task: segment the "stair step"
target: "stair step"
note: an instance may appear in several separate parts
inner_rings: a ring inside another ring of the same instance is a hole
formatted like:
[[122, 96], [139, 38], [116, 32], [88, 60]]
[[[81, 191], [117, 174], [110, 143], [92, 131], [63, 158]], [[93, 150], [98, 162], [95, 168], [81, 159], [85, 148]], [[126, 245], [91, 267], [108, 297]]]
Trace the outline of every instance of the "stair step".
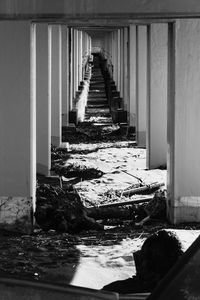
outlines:
[[100, 104], [108, 104], [108, 103], [107, 99], [97, 99], [89, 100], [88, 98], [87, 104], [90, 104], [88, 105], [97, 103]]
[[96, 103], [94, 104], [88, 104], [86, 108], [87, 109], [88, 107], [88, 109], [92, 108], [96, 109], [100, 108], [104, 109], [105, 107], [105, 109], [109, 108], [108, 104], [106, 105], [107, 104], [102, 104]]

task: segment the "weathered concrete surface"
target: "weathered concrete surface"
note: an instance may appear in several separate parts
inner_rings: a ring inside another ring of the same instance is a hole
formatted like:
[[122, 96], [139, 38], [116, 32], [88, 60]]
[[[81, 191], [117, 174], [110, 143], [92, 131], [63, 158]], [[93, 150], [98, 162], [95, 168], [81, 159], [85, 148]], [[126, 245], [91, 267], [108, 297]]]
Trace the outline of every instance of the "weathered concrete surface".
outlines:
[[139, 147], [146, 147], [146, 130], [147, 124], [146, 125], [147, 114], [147, 110], [146, 112], [147, 106], [147, 26], [137, 26], [137, 127], [136, 125], [137, 131], [137, 143]]
[[30, 23], [22, 21], [14, 22], [5, 21], [0, 23], [0, 39], [2, 44], [0, 54], [0, 88], [1, 92], [0, 111], [0, 139], [1, 143], [0, 152], [0, 196], [5, 196], [16, 197], [20, 196], [25, 197], [34, 197], [34, 192], [36, 184], [36, 139], [35, 108], [36, 104], [35, 99], [35, 54], [34, 31], [32, 27], [30, 32]]
[[50, 106], [51, 106], [49, 94], [49, 64], [48, 66], [49, 58], [49, 50], [48, 43], [49, 45], [48, 24], [37, 24], [36, 29], [36, 53], [37, 57], [36, 62], [36, 82], [37, 87], [36, 91], [37, 111], [36, 115], [37, 117], [37, 172], [44, 175], [48, 176], [51, 168], [51, 155], [50, 151], [51, 141], [51, 121]]
[[62, 71], [61, 66], [62, 62], [61, 51], [61, 25], [50, 25], [50, 34], [51, 52], [50, 56], [51, 62], [50, 70], [51, 82], [50, 81], [51, 93], [50, 97], [51, 99], [51, 143], [56, 146], [60, 146], [61, 142], [61, 113], [62, 91]]
[[176, 22], [175, 33], [175, 43], [174, 48], [175, 61], [172, 66], [170, 77], [171, 87], [173, 88], [169, 104], [169, 132], [172, 134], [168, 136], [169, 150], [168, 157], [170, 164], [170, 169], [168, 172], [168, 188], [171, 210], [171, 219], [176, 223], [183, 221], [200, 221], [200, 186], [199, 182], [200, 174], [200, 157], [199, 153], [200, 141], [200, 136], [198, 132], [199, 128], [200, 112], [200, 103], [199, 99], [200, 91], [200, 38], [200, 20], [182, 20]]
[[147, 168], [158, 168], [159, 166], [166, 165], [167, 157], [167, 112], [168, 80], [167, 70], [168, 66], [168, 28], [167, 24], [151, 24], [149, 28], [148, 35], [148, 93], [147, 116], [147, 124], [148, 128], [147, 133]]
[[32, 222], [33, 222], [32, 213], [32, 200], [31, 198], [23, 197], [0, 197], [0, 228], [12, 231], [14, 231], [22, 233], [31, 233], [33, 225]]
[[152, 1], [144, 0], [145, 1], [137, 0], [109, 0], [111, 1], [103, 0], [81, 0], [77, 1], [71, 0], [61, 0], [57, 1], [53, 0], [34, 0], [30, 1], [24, 0], [18, 0], [12, 1], [2, 0], [0, 4], [0, 11], [2, 16], [9, 15], [15, 17], [20, 17], [24, 15], [42, 15], [50, 14], [54, 16], [58, 15], [76, 17], [81, 16], [85, 14], [94, 16], [94, 18], [102, 15], [115, 14], [125, 14], [137, 16], [141, 14], [144, 16], [152, 15], [168, 16], [169, 14], [176, 15], [181, 15], [185, 13], [189, 15], [200, 15], [200, 4], [198, 0], [190, 0], [192, 1], [184, 0], [150, 0]]

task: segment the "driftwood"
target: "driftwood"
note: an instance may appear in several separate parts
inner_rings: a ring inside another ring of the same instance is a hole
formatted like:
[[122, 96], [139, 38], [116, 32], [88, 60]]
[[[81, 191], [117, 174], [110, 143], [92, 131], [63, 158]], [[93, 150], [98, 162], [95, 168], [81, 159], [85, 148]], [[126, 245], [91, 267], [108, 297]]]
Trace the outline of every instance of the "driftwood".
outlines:
[[114, 202], [106, 204], [103, 204], [96, 207], [91, 207], [87, 208], [87, 212], [90, 213], [91, 210], [91, 212], [95, 209], [101, 209], [99, 210], [106, 208], [106, 209], [111, 208], [122, 206], [130, 205], [134, 205], [136, 204], [145, 203], [150, 201], [154, 198], [152, 197], [147, 197], [149, 198], [135, 199], [126, 201]]
[[123, 191], [122, 195], [124, 196], [128, 196], [139, 193], [146, 192], [152, 192], [154, 190], [158, 189], [163, 186], [164, 186], [164, 183], [156, 183], [158, 182], [147, 185], [136, 188]]
[[[152, 218], [165, 219], [166, 213], [166, 198], [165, 191], [160, 190], [155, 193], [154, 197], [144, 199], [139, 199], [120, 202], [118, 203], [116, 202], [95, 207], [90, 207], [86, 209], [87, 216], [94, 218], [96, 220], [112, 219], [135, 220], [139, 217], [139, 219], [136, 225], [143, 226], [146, 222]], [[128, 205], [130, 206], [121, 208], [120, 206], [125, 206]], [[139, 203], [143, 204], [138, 206]]]

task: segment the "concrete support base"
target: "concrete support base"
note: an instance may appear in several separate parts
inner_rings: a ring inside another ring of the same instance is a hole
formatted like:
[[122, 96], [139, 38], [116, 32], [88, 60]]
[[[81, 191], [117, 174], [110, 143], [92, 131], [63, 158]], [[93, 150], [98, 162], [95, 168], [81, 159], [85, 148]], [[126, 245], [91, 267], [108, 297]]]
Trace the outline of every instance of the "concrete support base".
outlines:
[[2, 197], [1, 195], [0, 200], [0, 220], [1, 220], [0, 224], [0, 228], [10, 231], [18, 232], [23, 233], [30, 233], [32, 232], [33, 222], [32, 198], [22, 197]]

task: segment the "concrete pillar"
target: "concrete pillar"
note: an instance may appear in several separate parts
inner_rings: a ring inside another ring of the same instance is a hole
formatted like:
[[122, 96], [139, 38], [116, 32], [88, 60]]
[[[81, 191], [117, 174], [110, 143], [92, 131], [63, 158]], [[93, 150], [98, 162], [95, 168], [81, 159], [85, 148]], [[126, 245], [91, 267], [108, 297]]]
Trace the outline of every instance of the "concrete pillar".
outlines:
[[129, 100], [129, 93], [128, 76], [128, 58], [129, 60], [128, 53], [128, 28], [124, 28], [123, 31], [124, 32], [123, 37], [123, 70], [124, 68], [123, 77], [123, 82], [122, 80], [123, 88], [123, 98], [125, 104], [126, 102], [126, 107]]
[[67, 26], [66, 25], [62, 25], [61, 29], [62, 49], [62, 66], [61, 64], [62, 72], [62, 126], [68, 126], [69, 124], [69, 31]]
[[82, 80], [82, 66], [83, 58], [82, 60], [83, 56], [83, 44], [82, 31], [79, 31], [78, 34], [78, 43], [79, 41], [78, 46], [78, 86]]
[[36, 99], [35, 91], [36, 89], [35, 34], [35, 25], [30, 25], [29, 21], [1, 21], [0, 26], [0, 39], [1, 43], [0, 52], [0, 89], [1, 93], [0, 108], [0, 139], [1, 143], [0, 152], [0, 204], [1, 208], [0, 213], [0, 227], [8, 230], [12, 230], [22, 232], [31, 232], [32, 228], [32, 215], [35, 204], [36, 180]]
[[124, 93], [124, 74], [125, 76], [124, 71], [125, 71], [124, 60], [124, 29], [120, 29], [120, 73], [119, 71], [120, 79], [120, 95], [123, 99]]
[[117, 40], [117, 58], [116, 65], [117, 81], [117, 88], [121, 95], [121, 77], [123, 73], [122, 69], [121, 68], [121, 60], [123, 53], [121, 47], [121, 38], [120, 29], [118, 29], [117, 32], [116, 36]]
[[73, 36], [74, 42], [73, 52], [74, 62], [73, 66], [74, 70], [74, 97], [74, 99], [76, 95], [76, 91], [78, 91], [78, 55], [79, 51], [78, 44], [78, 31], [76, 30], [74, 30], [74, 38]]
[[168, 35], [167, 24], [153, 24], [148, 27], [148, 93], [147, 116], [147, 168], [150, 169], [156, 168], [160, 166], [166, 165], [167, 157], [167, 68], [168, 60], [167, 53]]
[[74, 82], [73, 84], [74, 78], [74, 67], [73, 69], [74, 63], [74, 55], [73, 51], [74, 47], [74, 39], [73, 41], [74, 34], [74, 30], [71, 28], [70, 27], [69, 34], [69, 67], [69, 100], [69, 111], [71, 111], [73, 107], [74, 89]]
[[130, 98], [128, 103], [124, 102], [124, 109], [127, 110], [128, 114], [128, 121], [130, 126], [136, 126], [136, 65], [137, 67], [136, 58], [136, 25], [130, 25], [129, 30], [129, 92]]
[[169, 86], [168, 131], [168, 187], [169, 211], [170, 218], [173, 223], [188, 222], [200, 222], [200, 186], [199, 182], [200, 174], [200, 157], [199, 153], [200, 141], [199, 129], [200, 123], [200, 103], [199, 99], [200, 91], [200, 54], [200, 19], [192, 20], [184, 19], [176, 22], [176, 25], [171, 25], [169, 29], [170, 36], [169, 43]]
[[137, 137], [137, 145], [140, 147], [146, 147], [146, 138], [147, 116], [147, 26], [137, 26], [137, 127], [137, 133], [136, 131]]
[[62, 87], [62, 77], [61, 70], [62, 72], [61, 63], [62, 65], [61, 47], [62, 43], [61, 42], [61, 25], [50, 25], [50, 29], [51, 51], [51, 64], [50, 69], [51, 67], [51, 143], [56, 146], [59, 147], [61, 146], [61, 109]]
[[44, 175], [49, 176], [50, 171], [51, 167], [51, 106], [49, 92], [49, 45], [48, 24], [37, 24], [36, 27], [36, 83], [37, 91], [36, 89], [37, 113], [36, 111], [37, 119], [37, 172]]

